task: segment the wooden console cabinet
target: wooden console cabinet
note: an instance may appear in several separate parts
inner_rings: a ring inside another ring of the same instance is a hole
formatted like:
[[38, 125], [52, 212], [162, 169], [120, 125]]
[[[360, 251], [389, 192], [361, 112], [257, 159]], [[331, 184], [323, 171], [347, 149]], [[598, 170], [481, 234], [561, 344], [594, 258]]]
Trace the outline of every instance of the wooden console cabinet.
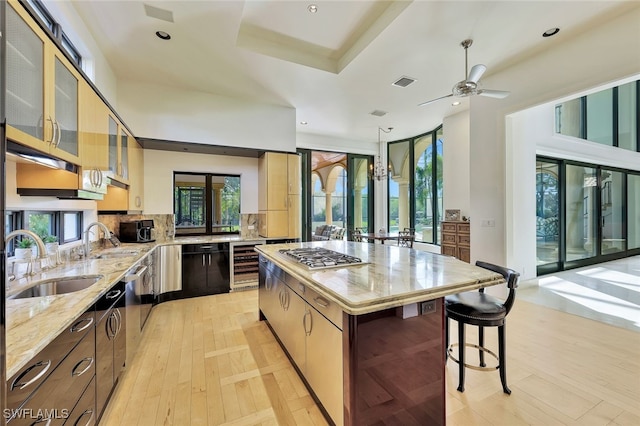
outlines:
[[465, 262], [470, 263], [470, 222], [460, 221], [441, 221], [441, 236], [442, 234], [441, 250], [442, 254], [455, 257]]

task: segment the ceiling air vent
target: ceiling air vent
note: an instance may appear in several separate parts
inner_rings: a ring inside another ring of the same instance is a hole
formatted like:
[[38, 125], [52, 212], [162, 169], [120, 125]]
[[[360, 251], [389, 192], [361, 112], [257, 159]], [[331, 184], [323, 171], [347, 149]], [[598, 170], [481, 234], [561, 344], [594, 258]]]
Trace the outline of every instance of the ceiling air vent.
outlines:
[[396, 81], [395, 82], [391, 84], [398, 87], [406, 87], [411, 84], [415, 82], [417, 80], [410, 77], [404, 76], [403, 76]]
[[375, 110], [371, 112], [370, 115], [372, 115], [376, 116], [381, 117], [387, 114], [387, 112], [385, 111], [379, 110]]
[[173, 12], [168, 10], [163, 9], [145, 4], [144, 3], [145, 12], [147, 16], [168, 22], [172, 23], [174, 22], [173, 17]]

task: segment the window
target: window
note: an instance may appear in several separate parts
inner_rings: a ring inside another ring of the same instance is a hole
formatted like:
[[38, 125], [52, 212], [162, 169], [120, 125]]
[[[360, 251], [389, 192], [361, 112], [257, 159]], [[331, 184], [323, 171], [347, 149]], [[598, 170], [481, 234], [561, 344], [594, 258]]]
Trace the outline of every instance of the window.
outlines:
[[[7, 211], [5, 214], [5, 234], [20, 229], [26, 229], [34, 232], [42, 238], [49, 236], [56, 237], [58, 242], [65, 243], [82, 240], [83, 213], [80, 211]], [[12, 238], [7, 247], [7, 256], [13, 256], [14, 242]], [[23, 237], [17, 236], [18, 241]]]
[[640, 150], [640, 141], [638, 129], [638, 121], [640, 81], [634, 81], [629, 83], [591, 94], [556, 105], [555, 110], [555, 131], [560, 134], [583, 139], [609, 146], [613, 146], [634, 151]]
[[49, 29], [54, 36], [60, 43], [63, 48], [68, 54], [72, 61], [74, 61], [80, 68], [82, 58], [79, 52], [62, 29], [61, 25], [56, 21], [41, 0], [27, 0], [28, 4], [38, 17], [44, 27]]
[[240, 220], [240, 176], [235, 176], [211, 174], [174, 173], [174, 213], [176, 217], [176, 234], [200, 234], [235, 233], [239, 232]]
[[388, 184], [389, 206], [388, 228], [390, 232], [396, 232], [407, 228], [414, 229], [416, 241], [439, 244], [439, 226], [443, 208], [443, 139], [442, 126], [433, 131], [408, 140], [388, 143], [388, 156], [390, 167]]

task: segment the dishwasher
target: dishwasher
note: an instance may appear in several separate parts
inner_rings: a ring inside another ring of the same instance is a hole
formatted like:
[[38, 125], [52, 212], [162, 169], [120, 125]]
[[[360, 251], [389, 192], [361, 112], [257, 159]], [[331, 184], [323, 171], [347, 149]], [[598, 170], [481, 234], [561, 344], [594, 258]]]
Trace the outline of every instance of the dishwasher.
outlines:
[[141, 316], [143, 285], [148, 269], [147, 265], [141, 264], [131, 269], [124, 277], [125, 291], [125, 311], [127, 320], [126, 323], [126, 359], [128, 365], [136, 352], [141, 336], [141, 329], [142, 325]]

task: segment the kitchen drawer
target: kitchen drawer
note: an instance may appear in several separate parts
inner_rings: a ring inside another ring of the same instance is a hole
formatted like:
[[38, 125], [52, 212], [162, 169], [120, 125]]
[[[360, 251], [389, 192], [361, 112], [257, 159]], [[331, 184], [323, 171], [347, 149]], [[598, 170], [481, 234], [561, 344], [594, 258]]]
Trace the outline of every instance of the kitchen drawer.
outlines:
[[46, 347], [41, 351], [22, 369], [7, 381], [7, 409], [15, 409], [19, 408], [29, 395], [41, 385], [65, 357], [87, 333], [94, 329], [95, 325], [95, 313], [93, 308], [79, 317]]
[[308, 287], [306, 288], [304, 297], [307, 302], [326, 318], [334, 324], [338, 329], [342, 330], [342, 318], [343, 314], [342, 310], [338, 305], [327, 298], [321, 295], [314, 290]]
[[26, 425], [33, 425], [34, 419], [30, 416], [38, 414], [42, 416], [43, 424], [52, 425], [62, 425], [95, 375], [95, 326], [90, 331], [50, 375], [44, 383], [32, 395], [23, 406], [24, 413], [29, 413], [28, 418], [15, 418], [10, 422], [11, 426]]
[[64, 424], [71, 426], [81, 425], [84, 426], [91, 426], [96, 424], [96, 418], [95, 395], [96, 390], [95, 385], [95, 378], [93, 378], [83, 393], [78, 402], [69, 415], [68, 418]]

